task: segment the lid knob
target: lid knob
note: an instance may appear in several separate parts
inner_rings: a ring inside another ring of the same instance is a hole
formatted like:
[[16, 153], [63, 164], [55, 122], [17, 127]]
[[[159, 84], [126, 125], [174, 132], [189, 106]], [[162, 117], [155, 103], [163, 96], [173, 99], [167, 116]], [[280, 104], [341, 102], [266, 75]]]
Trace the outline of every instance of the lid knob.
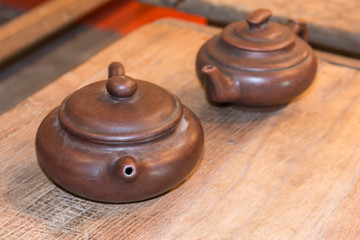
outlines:
[[260, 28], [263, 24], [266, 24], [269, 19], [272, 15], [272, 13], [270, 10], [266, 9], [258, 9], [254, 11], [247, 15], [246, 20], [248, 24], [250, 29], [256, 29]]
[[109, 78], [106, 84], [106, 88], [109, 94], [114, 97], [119, 98], [126, 98], [130, 97], [136, 93], [137, 89], [137, 84], [135, 80], [129, 77], [124, 75], [124, 70], [123, 65], [117, 62], [112, 62], [114, 63], [110, 64], [108, 70], [109, 74]]

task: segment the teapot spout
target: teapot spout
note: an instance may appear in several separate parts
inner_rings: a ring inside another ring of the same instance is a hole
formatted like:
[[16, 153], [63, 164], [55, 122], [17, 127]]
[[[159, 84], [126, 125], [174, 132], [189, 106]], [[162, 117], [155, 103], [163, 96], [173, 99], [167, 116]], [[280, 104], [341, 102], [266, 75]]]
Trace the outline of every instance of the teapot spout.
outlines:
[[210, 65], [206, 65], [201, 69], [204, 85], [208, 96], [212, 101], [220, 103], [231, 102], [235, 100], [239, 97], [240, 93], [239, 85], [229, 77], [221, 73], [216, 66]]

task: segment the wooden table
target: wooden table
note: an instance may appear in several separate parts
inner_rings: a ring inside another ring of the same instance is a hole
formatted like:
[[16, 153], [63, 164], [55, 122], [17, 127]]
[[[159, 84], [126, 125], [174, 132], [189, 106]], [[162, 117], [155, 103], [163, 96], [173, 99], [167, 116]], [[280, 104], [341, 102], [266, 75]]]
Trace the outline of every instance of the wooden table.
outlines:
[[[334, 65], [319, 59], [318, 74], [312, 87], [299, 98], [283, 109], [267, 113], [245, 112], [228, 107], [222, 108], [209, 105], [205, 98], [204, 92], [195, 74], [194, 63], [196, 53], [202, 43], [220, 30], [174, 20], [164, 20], [146, 26], [121, 39], [82, 65], [60, 78], [0, 117], [0, 239], [48, 239], [52, 238], [71, 239], [341, 239], [357, 239], [360, 235], [360, 72], [354, 69]], [[105, 78], [107, 64], [115, 60], [123, 62], [129, 76], [154, 82], [174, 92], [201, 120], [205, 133], [205, 149], [202, 159], [195, 172], [182, 185], [162, 196], [143, 202], [127, 204], [110, 204], [98, 203], [78, 198], [56, 187], [42, 172], [37, 162], [34, 144], [35, 133], [41, 121], [50, 110], [59, 105], [62, 99], [79, 87]]]
[[360, 4], [360, 0], [319, 0], [315, 1], [309, 0], [294, 0], [296, 1], [280, 0], [257, 1], [249, 0], [154, 0], [139, 0], [142, 2], [160, 5], [170, 6], [180, 10], [204, 16], [212, 20], [228, 23], [235, 21], [244, 20], [248, 13], [258, 8], [269, 8], [273, 13], [273, 20], [286, 23], [289, 18], [300, 18], [308, 21], [310, 41], [315, 44], [344, 51], [355, 54], [360, 57], [360, 13], [359, 15]]

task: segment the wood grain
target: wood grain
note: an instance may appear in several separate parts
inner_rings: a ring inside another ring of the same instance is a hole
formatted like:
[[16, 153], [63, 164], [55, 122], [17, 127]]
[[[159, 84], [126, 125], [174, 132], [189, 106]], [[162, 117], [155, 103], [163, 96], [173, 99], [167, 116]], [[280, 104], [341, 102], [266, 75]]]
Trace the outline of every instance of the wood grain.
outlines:
[[[222, 108], [209, 105], [195, 73], [194, 64], [196, 52], [203, 43], [220, 30], [174, 20], [163, 20], [143, 27], [118, 41], [82, 65], [57, 80], [0, 117], [0, 236], [4, 239], [47, 239], [51, 238], [72, 239], [337, 239], [341, 238], [355, 239], [359, 236], [360, 176], [360, 127], [360, 71], [335, 65], [320, 60], [318, 74], [312, 87], [299, 98], [281, 110], [266, 113], [244, 112], [230, 107]], [[105, 78], [107, 64], [115, 59], [124, 63], [128, 75], [154, 82], [174, 92], [200, 119], [205, 131], [205, 150], [200, 164], [188, 180], [178, 187], [159, 197], [143, 202], [127, 204], [103, 204], [80, 199], [56, 187], [43, 173], [37, 163], [34, 146], [35, 133], [40, 122], [50, 110], [59, 105], [63, 98], [76, 89], [89, 83]]]
[[286, 23], [289, 18], [300, 18], [306, 20], [308, 24], [310, 41], [318, 45], [341, 50], [355, 54], [360, 55], [360, 20], [360, 16], [358, 12], [360, 8], [360, 1], [356, 0], [349, 0], [345, 1], [341, 0], [321, 0], [317, 1], [305, 0], [290, 1], [284, 0], [255, 1], [249, 0], [156, 0], [141, 0], [141, 2], [174, 7], [183, 11], [204, 16], [212, 20], [227, 23], [240, 20], [244, 20], [248, 13], [258, 8], [269, 8], [273, 13], [273, 20]]
[[93, 0], [89, 1], [85, 0], [52, 0], [44, 3], [32, 10], [7, 23], [0, 27], [0, 43], [1, 47], [0, 56], [0, 63], [4, 61], [15, 54], [17, 54], [21, 51], [48, 36], [48, 35], [57, 31], [64, 27], [103, 4], [110, 0]]

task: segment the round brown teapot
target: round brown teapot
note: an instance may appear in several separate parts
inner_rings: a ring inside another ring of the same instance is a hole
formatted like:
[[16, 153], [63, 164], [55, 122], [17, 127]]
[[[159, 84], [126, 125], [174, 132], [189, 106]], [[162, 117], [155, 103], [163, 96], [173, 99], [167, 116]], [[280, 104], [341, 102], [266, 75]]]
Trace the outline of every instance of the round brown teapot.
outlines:
[[258, 9], [247, 16], [246, 20], [233, 23], [225, 27], [223, 31], [212, 38], [203, 45], [199, 51], [196, 60], [196, 66], [197, 74], [203, 85], [210, 100], [219, 103], [231, 103], [248, 107], [264, 108], [281, 106], [286, 104], [306, 90], [311, 85], [317, 70], [317, 62], [314, 52], [306, 42], [308, 34], [305, 22], [298, 20], [290, 20], [288, 26], [269, 21], [272, 13], [266, 9]]
[[109, 67], [109, 79], [91, 84], [78, 90], [66, 98], [59, 107], [53, 110], [43, 121], [38, 130], [36, 138], [36, 150], [39, 163], [47, 174], [58, 184], [71, 192], [88, 199], [106, 202], [131, 202], [147, 199], [162, 194], [178, 184], [193, 170], [201, 156], [204, 140], [202, 127], [195, 115], [187, 108], [183, 106], [177, 97], [159, 86], [145, 81], [135, 80], [125, 75], [122, 65], [118, 63], [112, 63]]

